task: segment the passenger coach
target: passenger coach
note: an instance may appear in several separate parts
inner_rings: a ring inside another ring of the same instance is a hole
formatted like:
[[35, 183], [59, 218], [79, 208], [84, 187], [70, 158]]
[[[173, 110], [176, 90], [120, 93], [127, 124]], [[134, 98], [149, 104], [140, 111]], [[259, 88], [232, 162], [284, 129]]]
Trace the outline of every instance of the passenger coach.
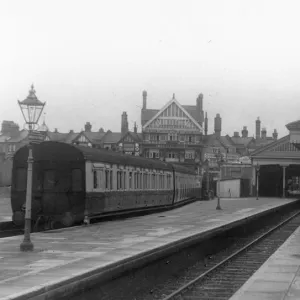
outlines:
[[[91, 218], [103, 215], [126, 213], [136, 210], [147, 210], [160, 207], [171, 207], [190, 200], [201, 198], [200, 179], [195, 172], [180, 166], [169, 164], [161, 161], [126, 155], [111, 151], [71, 145], [64, 143], [48, 141], [37, 145], [33, 145], [33, 154], [34, 160], [33, 169], [32, 208], [32, 220], [36, 222], [43, 220], [52, 228], [55, 222], [59, 222], [66, 226], [70, 226], [77, 222], [84, 221], [88, 222]], [[14, 224], [20, 225], [24, 223], [26, 194], [28, 147], [24, 146], [17, 151], [13, 160], [11, 200]]]

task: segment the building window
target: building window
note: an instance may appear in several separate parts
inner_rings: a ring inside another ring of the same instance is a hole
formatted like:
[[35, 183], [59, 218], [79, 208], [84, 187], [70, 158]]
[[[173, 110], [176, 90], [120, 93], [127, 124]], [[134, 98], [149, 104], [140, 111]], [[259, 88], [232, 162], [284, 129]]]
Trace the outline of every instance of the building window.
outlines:
[[177, 139], [177, 134], [175, 133], [171, 134], [169, 134], [169, 141], [176, 141]]
[[192, 151], [186, 151], [185, 154], [185, 159], [194, 159], [194, 152]]
[[175, 153], [171, 152], [169, 154], [168, 152], [168, 157], [171, 158], [175, 158], [176, 154], [175, 156]]
[[14, 144], [9, 144], [8, 149], [9, 152], [15, 152], [16, 148], [16, 145]]
[[213, 148], [212, 147], [212, 152], [215, 153], [220, 153], [220, 148], [215, 148], [217, 147]]
[[157, 141], [161, 140], [160, 139], [158, 134], [156, 137]]

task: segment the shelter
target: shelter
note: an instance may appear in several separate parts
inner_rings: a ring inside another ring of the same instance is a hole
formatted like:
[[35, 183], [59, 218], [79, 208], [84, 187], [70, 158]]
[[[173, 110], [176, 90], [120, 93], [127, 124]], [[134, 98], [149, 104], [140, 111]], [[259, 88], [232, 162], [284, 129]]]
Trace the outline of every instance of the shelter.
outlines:
[[[290, 136], [288, 135], [280, 139], [262, 147], [254, 151], [251, 156], [253, 167], [253, 180], [252, 178], [253, 185], [258, 185], [258, 192], [259, 196], [274, 197], [282, 196], [283, 197], [296, 195], [300, 195], [299, 181], [300, 183], [300, 152], [290, 141]], [[259, 171], [255, 170], [259, 167]]]

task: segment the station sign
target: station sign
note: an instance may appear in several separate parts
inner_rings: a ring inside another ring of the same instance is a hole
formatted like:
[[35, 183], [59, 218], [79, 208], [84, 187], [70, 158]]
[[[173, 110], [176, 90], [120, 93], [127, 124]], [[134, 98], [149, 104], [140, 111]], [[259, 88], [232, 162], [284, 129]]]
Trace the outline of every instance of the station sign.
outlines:
[[28, 138], [29, 142], [34, 144], [38, 144], [44, 141], [45, 139], [45, 135], [42, 133], [38, 131], [34, 130], [33, 130], [29, 132]]

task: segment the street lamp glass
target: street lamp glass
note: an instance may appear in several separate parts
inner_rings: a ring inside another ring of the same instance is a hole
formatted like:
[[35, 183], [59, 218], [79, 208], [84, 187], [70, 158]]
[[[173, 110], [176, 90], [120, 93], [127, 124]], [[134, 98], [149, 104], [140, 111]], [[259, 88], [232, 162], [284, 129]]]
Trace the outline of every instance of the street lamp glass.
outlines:
[[36, 97], [35, 92], [33, 85], [32, 85], [28, 95], [26, 99], [22, 101], [18, 101], [21, 110], [26, 123], [30, 125], [37, 124], [42, 113], [45, 103], [42, 102]]

